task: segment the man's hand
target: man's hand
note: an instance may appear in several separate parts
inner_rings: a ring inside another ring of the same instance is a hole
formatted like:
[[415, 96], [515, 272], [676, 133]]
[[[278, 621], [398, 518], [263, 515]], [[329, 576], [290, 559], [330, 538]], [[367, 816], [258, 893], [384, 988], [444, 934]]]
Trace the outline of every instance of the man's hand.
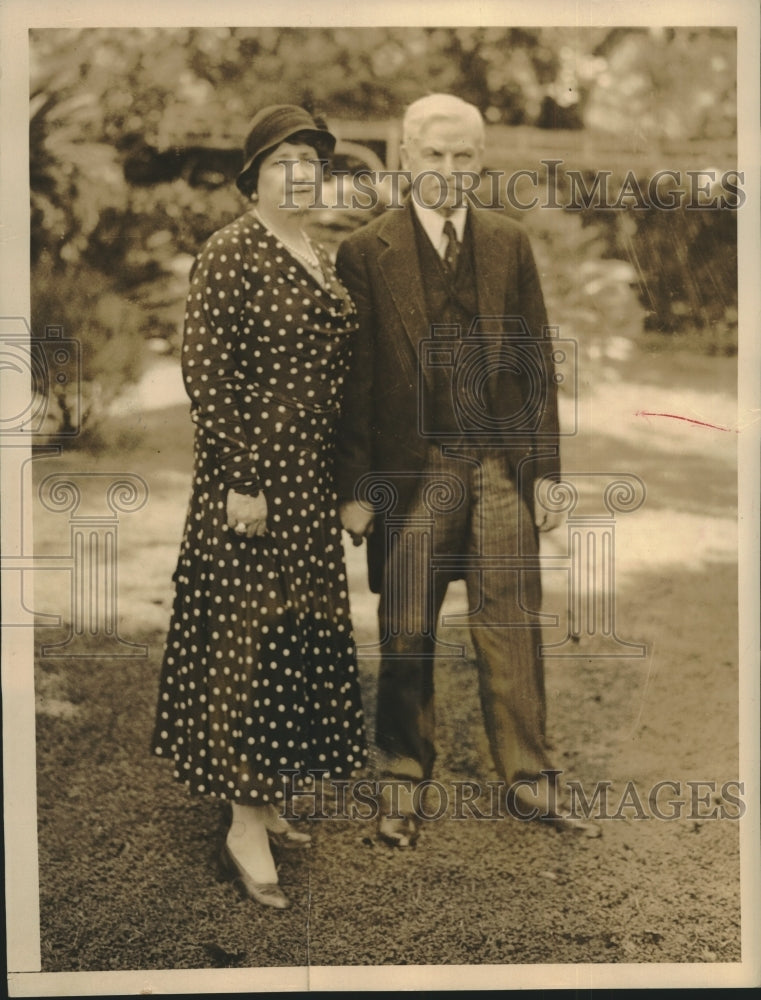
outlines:
[[540, 479], [534, 483], [534, 516], [535, 524], [540, 532], [548, 532], [554, 530], [566, 519], [567, 511], [563, 510], [559, 511], [549, 510], [542, 500], [542, 494], [548, 494], [547, 499], [551, 498], [554, 490], [560, 490], [559, 496], [562, 500], [564, 491], [561, 483]]
[[349, 501], [340, 505], [339, 514], [342, 526], [350, 536], [355, 547], [361, 545], [364, 538], [372, 532], [374, 514], [356, 501]]
[[256, 535], [260, 536], [266, 534], [267, 504], [266, 499], [262, 493], [255, 497], [237, 493], [234, 489], [230, 489], [227, 498], [227, 525], [236, 534], [250, 538]]
[[565, 519], [564, 513], [547, 511], [542, 508], [537, 507], [535, 511], [535, 524], [540, 532], [548, 532], [553, 530], [560, 526]]

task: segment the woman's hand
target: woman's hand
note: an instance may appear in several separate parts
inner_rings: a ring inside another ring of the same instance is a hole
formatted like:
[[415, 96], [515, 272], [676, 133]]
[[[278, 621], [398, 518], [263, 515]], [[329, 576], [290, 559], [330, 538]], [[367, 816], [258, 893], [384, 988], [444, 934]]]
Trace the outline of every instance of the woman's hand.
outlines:
[[268, 510], [265, 496], [261, 493], [255, 497], [236, 492], [234, 489], [230, 489], [227, 498], [227, 525], [236, 534], [250, 538], [256, 535], [264, 535], [267, 529], [266, 524]]
[[340, 520], [343, 527], [351, 537], [354, 546], [360, 546], [364, 538], [372, 532], [374, 516], [373, 512], [368, 510], [356, 501], [348, 501], [340, 505], [339, 512]]

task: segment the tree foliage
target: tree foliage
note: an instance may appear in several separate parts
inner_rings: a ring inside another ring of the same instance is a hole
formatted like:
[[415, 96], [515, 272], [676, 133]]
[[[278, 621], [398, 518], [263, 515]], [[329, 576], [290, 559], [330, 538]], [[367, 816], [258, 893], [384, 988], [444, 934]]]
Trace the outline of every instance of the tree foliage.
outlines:
[[[118, 345], [126, 327], [147, 336], [172, 337], [180, 320], [183, 283], [188, 261], [206, 235], [244, 207], [234, 188], [201, 181], [178, 160], [178, 149], [213, 147], [219, 151], [239, 149], [252, 112], [269, 103], [298, 103], [333, 119], [396, 119], [408, 102], [432, 90], [453, 91], [480, 107], [489, 123], [580, 130], [632, 137], [648, 149], [673, 139], [721, 139], [732, 145], [735, 132], [735, 38], [730, 29], [513, 28], [503, 27], [231, 28], [42, 29], [31, 32], [30, 118], [33, 321], [38, 328], [54, 323], [81, 340], [91, 380], [105, 384], [133, 377], [137, 368]], [[125, 329], [104, 335], [106, 319], [88, 323], [96, 313], [82, 305], [90, 295], [125, 306], [109, 312]], [[141, 157], [149, 147], [164, 157], [145, 164], [150, 184], [140, 177]], [[76, 301], [76, 288], [88, 291]], [[54, 295], [55, 284], [67, 294]]]

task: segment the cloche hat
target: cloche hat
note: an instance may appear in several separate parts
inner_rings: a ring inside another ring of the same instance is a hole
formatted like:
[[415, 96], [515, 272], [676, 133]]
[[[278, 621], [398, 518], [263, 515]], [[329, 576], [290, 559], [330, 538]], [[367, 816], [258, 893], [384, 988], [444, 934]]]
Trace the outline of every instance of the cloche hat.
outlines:
[[261, 109], [252, 119], [244, 146], [244, 166], [236, 180], [237, 187], [246, 197], [250, 197], [257, 187], [259, 166], [262, 158], [269, 152], [287, 139], [296, 137], [314, 146], [320, 156], [324, 157], [333, 152], [337, 139], [320, 121], [316, 120], [304, 109], [295, 105], [273, 105]]

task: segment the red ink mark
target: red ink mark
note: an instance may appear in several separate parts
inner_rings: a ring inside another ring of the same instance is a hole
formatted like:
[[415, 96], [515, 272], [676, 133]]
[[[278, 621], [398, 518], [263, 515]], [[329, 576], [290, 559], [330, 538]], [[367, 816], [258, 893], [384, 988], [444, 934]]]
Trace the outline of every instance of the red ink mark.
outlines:
[[662, 417], [684, 421], [692, 424], [726, 432], [730, 432], [731, 428], [713, 424], [674, 414], [648, 411], [636, 411], [635, 416], [652, 417], [650, 416]]

